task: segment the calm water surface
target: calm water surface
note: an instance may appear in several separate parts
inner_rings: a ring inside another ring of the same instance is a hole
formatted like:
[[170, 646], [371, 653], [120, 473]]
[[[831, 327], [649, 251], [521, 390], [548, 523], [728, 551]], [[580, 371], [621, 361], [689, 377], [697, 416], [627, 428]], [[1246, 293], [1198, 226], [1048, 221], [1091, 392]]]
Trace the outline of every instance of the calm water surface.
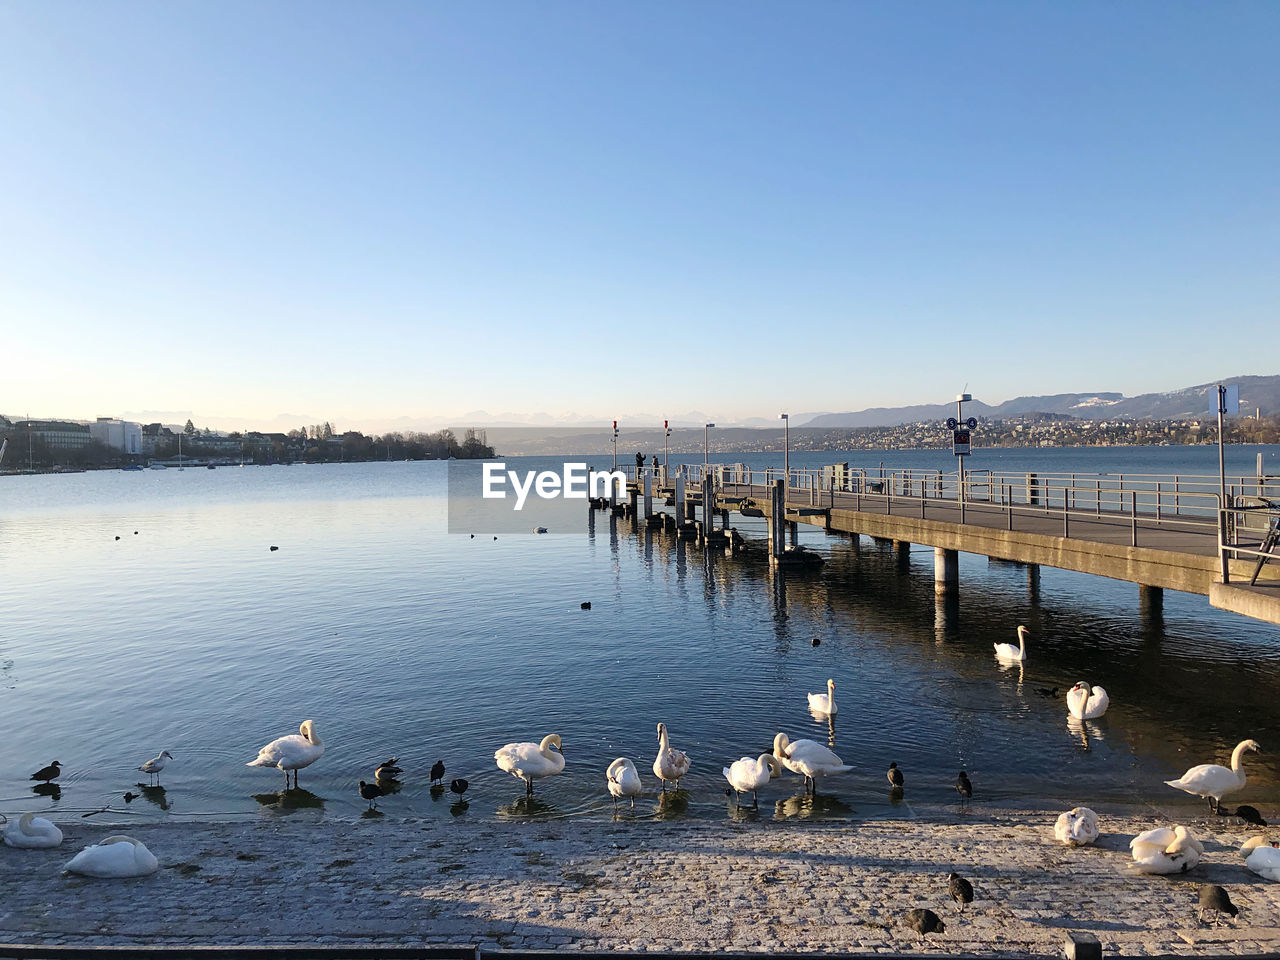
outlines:
[[[1244, 800], [1272, 815], [1280, 795], [1280, 628], [1212, 610], [1204, 598], [1166, 592], [1163, 617], [1142, 616], [1134, 585], [1043, 568], [1037, 590], [1023, 568], [962, 554], [959, 620], [944, 624], [934, 603], [931, 549], [914, 550], [904, 566], [892, 552], [801, 527], [801, 540], [830, 560], [822, 572], [776, 577], [761, 559], [725, 559], [581, 510], [580, 529], [562, 537], [446, 535], [443, 463], [376, 464], [0, 477], [0, 552], [4, 601], [0, 643], [0, 813], [51, 809], [61, 817], [112, 806], [102, 819], [276, 817], [309, 807], [340, 818], [361, 815], [356, 783], [392, 754], [406, 770], [403, 789], [380, 804], [392, 816], [611, 816], [603, 770], [615, 755], [635, 758], [647, 787], [633, 815], [707, 818], [932, 814], [953, 805], [955, 772], [967, 768], [985, 805], [1049, 804], [1204, 809], [1161, 784], [1196, 762], [1223, 761], [1236, 741], [1255, 736], [1268, 752], [1250, 757]], [[719, 771], [735, 758], [768, 750], [777, 731], [834, 743], [855, 773], [827, 781], [828, 796], [807, 802], [790, 774], [762, 791], [760, 812], [736, 812]], [[1216, 450], [985, 451], [982, 466], [1011, 470], [1212, 473]], [[560, 733], [569, 763], [564, 775], [538, 784], [534, 803], [491, 759], [497, 745]], [[311, 717], [327, 747], [323, 759], [301, 772], [302, 791], [281, 795], [282, 774], [244, 766], [261, 746]], [[694, 762], [679, 794], [661, 801], [651, 770], [659, 719]], [[1071, 726], [1061, 696], [1079, 678], [1106, 686], [1113, 706], [1101, 721]], [[426, 770], [437, 757], [472, 784], [464, 807], [428, 788]], [[946, 453], [841, 454], [856, 465], [953, 467]], [[158, 789], [124, 805], [124, 791], [138, 792], [136, 766], [165, 748], [175, 755]], [[990, 644], [1013, 640], [1018, 622], [1032, 630], [1024, 672], [997, 667]], [[834, 677], [840, 711], [833, 725], [808, 714], [805, 693], [820, 690]], [[28, 774], [55, 758], [64, 764], [60, 798], [34, 794]], [[907, 771], [906, 803], [892, 809], [883, 772], [892, 759]], [[1279, 473], [1276, 447], [1233, 449], [1228, 469], [1251, 472], [1259, 449]], [[819, 466], [836, 456], [796, 454], [793, 466]], [[734, 520], [747, 534], [763, 537], [763, 522]], [[780, 458], [733, 456], [757, 467]]]

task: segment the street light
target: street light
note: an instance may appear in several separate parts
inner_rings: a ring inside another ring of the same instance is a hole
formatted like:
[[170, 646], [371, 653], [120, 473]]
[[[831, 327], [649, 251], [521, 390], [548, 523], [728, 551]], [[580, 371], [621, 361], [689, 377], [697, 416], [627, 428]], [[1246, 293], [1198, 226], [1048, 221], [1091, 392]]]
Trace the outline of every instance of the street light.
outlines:
[[784, 412], [779, 414], [779, 418], [784, 422], [784, 476], [786, 484], [789, 486], [789, 414]]
[[669, 467], [669, 439], [671, 432], [669, 424], [669, 420], [664, 420], [664, 480]]
[[715, 427], [715, 423], [706, 423], [704, 426], [704, 468], [709, 465], [709, 429]]
[[613, 456], [613, 471], [617, 472], [617, 457], [616, 453], [618, 433], [618, 420], [613, 420], [612, 434]]

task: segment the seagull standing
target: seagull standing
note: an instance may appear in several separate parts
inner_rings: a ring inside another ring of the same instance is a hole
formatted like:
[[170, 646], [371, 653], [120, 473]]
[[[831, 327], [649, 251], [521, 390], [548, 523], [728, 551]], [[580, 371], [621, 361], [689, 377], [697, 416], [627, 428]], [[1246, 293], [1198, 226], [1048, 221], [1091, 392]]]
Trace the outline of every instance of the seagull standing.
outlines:
[[146, 773], [152, 778], [155, 784], [158, 784], [158, 775], [165, 767], [168, 761], [173, 758], [169, 751], [164, 750], [157, 756], [148, 760], [137, 769], [140, 771]]

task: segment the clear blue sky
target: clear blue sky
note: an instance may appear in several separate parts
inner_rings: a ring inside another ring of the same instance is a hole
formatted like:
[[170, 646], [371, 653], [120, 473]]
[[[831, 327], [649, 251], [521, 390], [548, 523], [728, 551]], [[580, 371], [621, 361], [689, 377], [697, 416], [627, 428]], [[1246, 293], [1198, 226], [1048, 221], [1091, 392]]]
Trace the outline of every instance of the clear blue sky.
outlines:
[[1238, 373], [1276, 373], [1280, 262], [1280, 3], [1176, 2], [445, 3], [0, 2], [0, 411], [77, 416], [191, 410], [199, 423], [290, 414], [356, 428], [397, 416], [456, 415], [469, 410], [671, 416], [698, 409], [717, 419], [948, 400], [965, 384], [981, 400], [1072, 390], [1161, 391]]

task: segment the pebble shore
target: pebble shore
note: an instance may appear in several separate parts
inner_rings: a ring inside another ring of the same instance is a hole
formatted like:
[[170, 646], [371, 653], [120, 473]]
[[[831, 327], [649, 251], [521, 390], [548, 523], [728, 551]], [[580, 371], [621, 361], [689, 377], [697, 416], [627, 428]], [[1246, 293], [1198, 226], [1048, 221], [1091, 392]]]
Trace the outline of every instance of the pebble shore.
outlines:
[[[1180, 878], [1134, 876], [1127, 872], [1129, 839], [1158, 822], [1134, 817], [1103, 817], [1100, 843], [1079, 849], [1060, 846], [1051, 835], [1056, 812], [956, 816], [940, 820], [663, 822], [649, 819], [518, 821], [474, 818], [402, 820], [389, 816], [348, 822], [306, 815], [237, 823], [174, 823], [113, 827], [88, 821], [63, 822], [64, 845], [49, 851], [0, 850], [0, 943], [125, 944], [441, 943], [529, 949], [1023, 954], [1060, 955], [1067, 931], [1093, 931], [1107, 953], [1129, 955], [1252, 955], [1280, 952], [1280, 886], [1249, 873], [1236, 849], [1258, 829], [1202, 819], [1189, 822], [1207, 849], [1202, 865]], [[163, 864], [150, 878], [95, 881], [62, 873], [62, 866], [83, 846], [122, 831], [143, 840]], [[1200, 924], [1196, 917], [1197, 885], [1222, 883], [1241, 910], [1235, 922]], [[946, 932], [923, 941], [898, 921], [917, 905], [935, 910], [946, 922]], [[961, 913], [947, 895], [947, 875], [953, 869], [972, 880], [977, 899]]]

